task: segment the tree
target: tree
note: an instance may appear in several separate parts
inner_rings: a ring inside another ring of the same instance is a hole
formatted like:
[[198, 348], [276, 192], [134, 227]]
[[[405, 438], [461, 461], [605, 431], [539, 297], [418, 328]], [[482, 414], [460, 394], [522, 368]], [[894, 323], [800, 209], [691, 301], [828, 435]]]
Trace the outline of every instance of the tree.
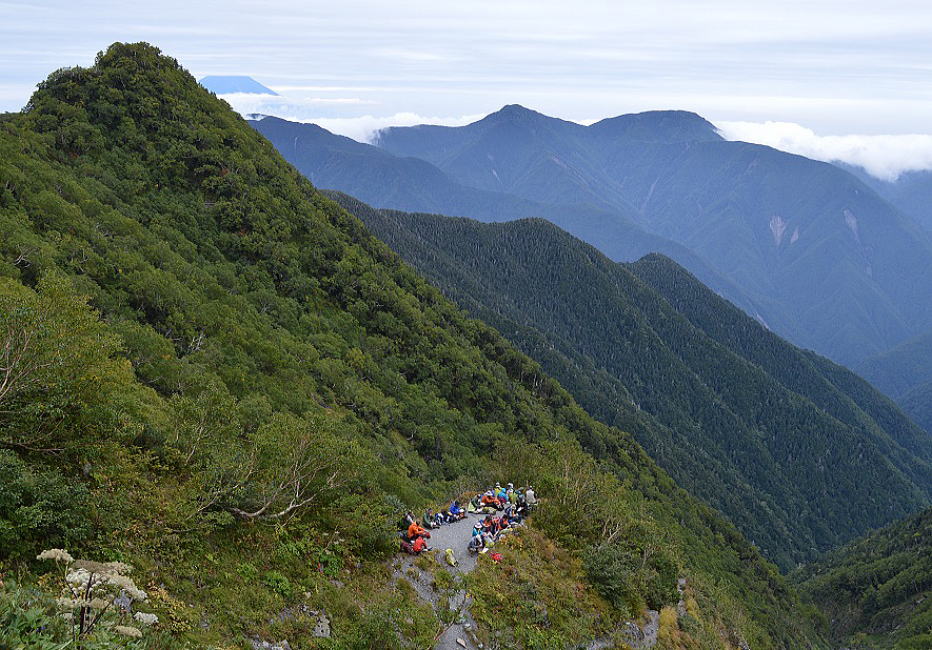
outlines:
[[111, 333], [87, 304], [86, 298], [76, 294], [64, 278], [48, 275], [40, 281], [37, 292], [6, 278], [0, 278], [0, 445], [36, 451], [60, 451], [67, 446], [78, 429], [82, 429], [84, 435], [116, 422], [121, 408], [119, 395], [132, 387], [133, 375], [129, 362], [115, 357], [121, 346], [119, 338]]

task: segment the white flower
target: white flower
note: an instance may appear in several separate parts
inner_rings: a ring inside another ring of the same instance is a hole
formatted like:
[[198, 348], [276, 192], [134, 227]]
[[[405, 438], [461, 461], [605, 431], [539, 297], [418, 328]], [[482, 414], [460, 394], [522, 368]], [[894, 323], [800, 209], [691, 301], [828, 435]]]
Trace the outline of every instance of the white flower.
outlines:
[[119, 634], [135, 638], [142, 638], [142, 632], [137, 628], [128, 626], [116, 625], [112, 629]]
[[77, 569], [66, 574], [66, 581], [72, 585], [82, 587], [86, 586], [91, 578], [91, 574], [85, 569]]
[[142, 612], [136, 612], [133, 617], [137, 622], [147, 626], [153, 625], [158, 623], [158, 617], [154, 614]]
[[72, 610], [91, 606], [91, 602], [83, 599], [59, 598], [56, 602], [59, 608], [63, 610]]
[[57, 562], [63, 562], [69, 564], [74, 561], [73, 557], [64, 549], [48, 549], [40, 553], [37, 557], [38, 560], [53, 560]]
[[134, 569], [134, 566], [121, 562], [110, 562], [105, 565], [107, 569], [111, 572], [119, 574], [123, 574], [132, 573]]

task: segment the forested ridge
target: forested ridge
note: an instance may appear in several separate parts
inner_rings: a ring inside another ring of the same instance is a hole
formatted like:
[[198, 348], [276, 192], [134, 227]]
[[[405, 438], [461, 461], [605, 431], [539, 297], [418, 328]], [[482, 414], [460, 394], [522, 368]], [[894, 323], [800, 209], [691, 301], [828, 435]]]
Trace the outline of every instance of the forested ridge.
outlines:
[[807, 596], [815, 601], [827, 613], [834, 641], [855, 648], [883, 648], [924, 649], [932, 648], [932, 508], [869, 535], [831, 553], [825, 558], [794, 573], [793, 577]]
[[[147, 44], [114, 44], [89, 67], [58, 70], [42, 83], [23, 112], [0, 118], [0, 325], [8, 380], [0, 394], [0, 548], [4, 585], [0, 590], [0, 625], [9, 642], [54, 645], [63, 623], [47, 590], [55, 570], [35, 555], [51, 545], [94, 560], [131, 563], [159, 622], [151, 633], [118, 647], [248, 647], [248, 638], [289, 639], [298, 646], [345, 648], [426, 647], [442, 625], [436, 613], [392, 577], [386, 563], [396, 549], [392, 526], [403, 510], [438, 503], [494, 479], [533, 483], [554, 508], [542, 508], [531, 528], [572, 561], [573, 593], [518, 619], [504, 645], [560, 648], [611, 633], [614, 623], [675, 602], [677, 577], [687, 577], [694, 600], [668, 647], [824, 648], [823, 640], [783, 578], [732, 525], [677, 486], [627, 433], [592, 420], [544, 370], [486, 324], [469, 318], [335, 203], [320, 194], [224, 103], [201, 88], [178, 63]], [[544, 577], [502, 572], [500, 581], [531, 604], [547, 587]], [[333, 636], [317, 640], [300, 617], [306, 608], [329, 613]], [[104, 637], [85, 640], [85, 648], [116, 647]]]
[[904, 416], [891, 401], [841, 366], [790, 345], [714, 293], [669, 259], [654, 255], [629, 265], [615, 264], [590, 247], [540, 219], [492, 225], [440, 216], [375, 210], [344, 195], [333, 195], [362, 219], [370, 229], [474, 315], [491, 323], [563, 383], [595, 418], [631, 431], [648, 452], [686, 488], [723, 512], [772, 559], [787, 568], [927, 505], [932, 484], [932, 439]]

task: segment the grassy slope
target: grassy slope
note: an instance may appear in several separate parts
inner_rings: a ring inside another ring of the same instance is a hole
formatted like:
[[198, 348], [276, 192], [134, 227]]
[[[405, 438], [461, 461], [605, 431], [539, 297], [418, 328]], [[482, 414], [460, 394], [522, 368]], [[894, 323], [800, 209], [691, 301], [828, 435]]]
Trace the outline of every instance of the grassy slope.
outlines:
[[[92, 507], [73, 502], [63, 509], [94, 522], [87, 534], [75, 539], [60, 527], [41, 540], [3, 549], [7, 560], [26, 570], [38, 543], [66, 543], [78, 553], [136, 562], [163, 622], [163, 647], [240, 643], [251, 632], [311, 644], [302, 621], [277, 620], [273, 615], [301, 602], [333, 613], [337, 643], [349, 648], [425, 644], [438, 624], [383, 568], [391, 520], [404, 505], [417, 506], [537, 460], [541, 471], [533, 478], [569, 504], [575, 488], [544, 459], [577, 458], [616, 506], [610, 513], [586, 512], [596, 526], [579, 539], [600, 545], [600, 523], [647, 522], [648, 528], [620, 524], [618, 543], [630, 551], [659, 542], [714, 605], [707, 621], [736, 631], [757, 647], [807, 647], [814, 639], [782, 579], [733, 528], [674, 485], [627, 434], [592, 421], [556, 383], [488, 326], [468, 319], [338, 206], [322, 196], [226, 105], [198, 87], [187, 72], [149, 46], [116, 44], [90, 68], [59, 71], [41, 86], [24, 113], [0, 120], [0, 278], [17, 305], [51, 300], [39, 279], [64, 276], [68, 289], [89, 296], [107, 336], [118, 335], [122, 349], [100, 353], [131, 361], [134, 375], [120, 374], [121, 400], [73, 402], [61, 413], [34, 412], [35, 397], [23, 392], [21, 420], [6, 416], [0, 427], [19, 474], [48, 472], [86, 491]], [[313, 476], [323, 497], [275, 526], [240, 521], [230, 513], [258, 508], [293, 459], [330, 461], [340, 488]], [[17, 445], [28, 417], [49, 428], [60, 450], [52, 455]], [[79, 426], [93, 405], [115, 416], [95, 435]], [[541, 527], [566, 547], [578, 537], [561, 533], [562, 518], [543, 519]], [[495, 449], [528, 457], [505, 466], [489, 461]], [[576, 442], [599, 451], [608, 474], [574, 447]], [[321, 452], [299, 455], [308, 443]]]

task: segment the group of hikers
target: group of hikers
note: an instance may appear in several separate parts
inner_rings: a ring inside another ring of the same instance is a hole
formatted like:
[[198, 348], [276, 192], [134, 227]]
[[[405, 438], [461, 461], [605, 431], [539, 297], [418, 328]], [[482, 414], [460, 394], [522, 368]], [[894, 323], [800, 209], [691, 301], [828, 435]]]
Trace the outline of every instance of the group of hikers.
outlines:
[[430, 549], [427, 540], [431, 537], [430, 530], [463, 519], [469, 514], [485, 514], [485, 517], [474, 525], [467, 547], [471, 553], [485, 553], [499, 538], [504, 532], [520, 524], [537, 504], [537, 498], [532, 486], [516, 489], [511, 482], [504, 488], [498, 482], [494, 487], [474, 496], [464, 509], [456, 499], [447, 510], [435, 512], [429, 508], [418, 521], [410, 511], [406, 513], [399, 524], [402, 551], [416, 555]]

